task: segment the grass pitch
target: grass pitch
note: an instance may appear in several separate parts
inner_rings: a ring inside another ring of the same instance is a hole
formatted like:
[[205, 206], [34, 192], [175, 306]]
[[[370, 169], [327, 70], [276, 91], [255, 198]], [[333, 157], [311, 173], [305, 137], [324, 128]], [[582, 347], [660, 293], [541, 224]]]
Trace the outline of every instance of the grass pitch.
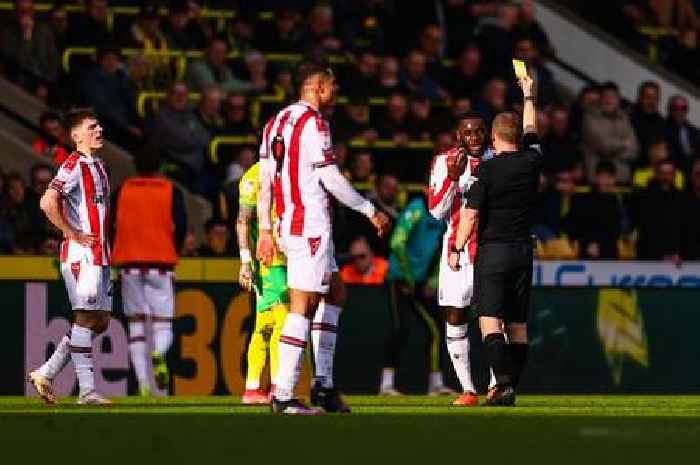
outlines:
[[455, 408], [450, 405], [451, 398], [415, 396], [388, 398], [365, 396], [347, 396], [353, 411], [351, 415], [329, 415], [318, 417], [273, 417], [266, 408], [239, 405], [238, 398], [224, 397], [171, 398], [121, 398], [115, 406], [99, 408], [75, 405], [75, 399], [63, 399], [56, 407], [47, 407], [35, 399], [0, 398], [0, 440], [4, 456], [29, 458], [31, 463], [85, 463], [89, 460], [98, 463], [183, 463], [196, 465], [221, 462], [257, 465], [298, 463], [311, 464], [436, 464], [467, 463], [477, 460], [490, 464], [554, 463], [559, 464], [646, 464], [680, 458], [696, 463], [700, 462], [700, 396], [521, 395], [514, 408]]

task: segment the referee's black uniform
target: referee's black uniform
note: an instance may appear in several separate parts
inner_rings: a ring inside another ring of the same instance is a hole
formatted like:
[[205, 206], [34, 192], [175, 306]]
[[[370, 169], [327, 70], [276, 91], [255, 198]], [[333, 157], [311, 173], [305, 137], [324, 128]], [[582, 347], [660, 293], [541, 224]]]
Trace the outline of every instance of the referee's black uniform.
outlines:
[[542, 156], [538, 136], [534, 133], [527, 133], [523, 138], [522, 150], [515, 152], [503, 152], [480, 164], [478, 171], [478, 179], [465, 194], [466, 207], [478, 210], [478, 245], [475, 266], [475, 305], [479, 315], [498, 318], [507, 323], [526, 323], [531, 291], [533, 253], [531, 230], [535, 215], [538, 193], [538, 185], [542, 162]]

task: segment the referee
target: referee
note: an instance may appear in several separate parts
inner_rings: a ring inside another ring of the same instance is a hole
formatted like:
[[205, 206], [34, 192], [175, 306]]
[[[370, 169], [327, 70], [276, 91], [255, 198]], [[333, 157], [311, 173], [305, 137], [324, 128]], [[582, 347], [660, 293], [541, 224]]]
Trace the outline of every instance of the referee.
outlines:
[[[495, 375], [497, 386], [487, 400], [486, 405], [515, 405], [515, 389], [526, 362], [527, 350], [527, 318], [531, 290], [533, 253], [530, 233], [535, 212], [542, 158], [536, 128], [536, 111], [532, 92], [533, 82], [529, 76], [518, 79], [524, 98], [522, 136], [519, 116], [511, 111], [497, 114], [492, 123], [492, 138], [495, 157], [479, 165], [478, 178], [465, 195], [465, 202], [461, 211], [456, 243], [450, 254], [450, 266], [458, 267], [456, 259], [478, 222], [478, 246], [475, 267], [475, 305], [477, 309], [487, 357]], [[508, 336], [508, 344], [503, 333], [504, 326]]]

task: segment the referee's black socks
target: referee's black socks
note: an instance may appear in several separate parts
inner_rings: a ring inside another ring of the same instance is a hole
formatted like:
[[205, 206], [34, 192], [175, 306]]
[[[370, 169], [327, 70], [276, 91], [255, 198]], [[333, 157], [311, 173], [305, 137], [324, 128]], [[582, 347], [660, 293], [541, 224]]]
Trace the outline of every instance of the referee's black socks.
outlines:
[[505, 340], [505, 336], [501, 333], [490, 333], [484, 339], [485, 352], [490, 365], [493, 369], [497, 385], [504, 386], [513, 384], [513, 366], [510, 354]]
[[513, 387], [517, 387], [523, 371], [526, 364], [528, 351], [528, 343], [508, 343], [508, 351], [509, 351], [513, 369], [512, 374], [512, 381]]

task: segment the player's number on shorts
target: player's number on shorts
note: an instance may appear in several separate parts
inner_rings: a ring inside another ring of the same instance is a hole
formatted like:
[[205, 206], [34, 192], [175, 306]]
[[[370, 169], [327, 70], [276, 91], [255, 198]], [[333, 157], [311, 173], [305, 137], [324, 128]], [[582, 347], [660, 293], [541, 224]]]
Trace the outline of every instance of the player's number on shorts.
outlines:
[[286, 149], [284, 140], [281, 135], [276, 135], [273, 139], [271, 143], [271, 151], [276, 163], [276, 169], [277, 173], [281, 172], [283, 166], [285, 154]]

